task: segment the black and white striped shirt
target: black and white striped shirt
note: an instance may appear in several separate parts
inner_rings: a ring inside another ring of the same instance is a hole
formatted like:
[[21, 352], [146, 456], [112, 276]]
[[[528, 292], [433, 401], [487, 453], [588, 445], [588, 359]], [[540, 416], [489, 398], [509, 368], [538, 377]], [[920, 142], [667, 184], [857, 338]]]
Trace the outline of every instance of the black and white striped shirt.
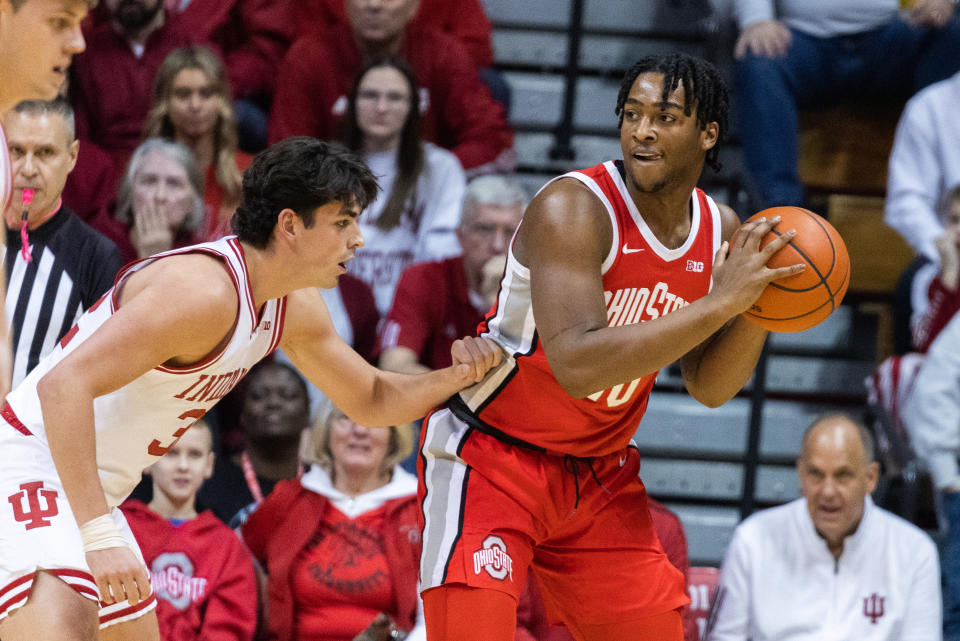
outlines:
[[13, 387], [17, 385], [55, 345], [85, 310], [98, 300], [112, 285], [116, 273], [122, 265], [119, 251], [114, 243], [88, 225], [64, 205], [53, 217], [28, 234], [32, 258], [28, 264], [22, 257], [19, 229], [7, 229], [5, 265], [7, 282], [6, 313], [12, 328], [11, 335], [13, 350]]

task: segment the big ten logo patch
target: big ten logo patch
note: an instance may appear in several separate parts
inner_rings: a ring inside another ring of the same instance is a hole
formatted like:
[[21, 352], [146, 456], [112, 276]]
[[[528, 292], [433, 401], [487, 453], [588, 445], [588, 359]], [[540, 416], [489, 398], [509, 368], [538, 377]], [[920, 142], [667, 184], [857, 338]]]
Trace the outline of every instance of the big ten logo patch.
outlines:
[[508, 576], [513, 582], [512, 569], [513, 561], [507, 550], [506, 544], [499, 536], [489, 535], [483, 541], [480, 548], [473, 553], [473, 564], [475, 574], [479, 575], [482, 570], [494, 579], [502, 581]]
[[686, 262], [686, 271], [690, 272], [701, 273], [704, 271], [704, 262], [700, 261], [688, 260]]
[[8, 501], [12, 507], [14, 518], [17, 522], [24, 522], [26, 530], [53, 525], [51, 521], [46, 520], [59, 514], [57, 503], [58, 491], [51, 489], [44, 489], [42, 480], [20, 484], [20, 491], [7, 497]]
[[179, 553], [161, 553], [153, 562], [151, 568], [151, 586], [158, 599], [165, 600], [179, 610], [186, 610], [191, 604], [200, 600], [204, 597], [207, 585], [207, 579], [202, 577], [195, 577], [194, 565], [186, 555]]

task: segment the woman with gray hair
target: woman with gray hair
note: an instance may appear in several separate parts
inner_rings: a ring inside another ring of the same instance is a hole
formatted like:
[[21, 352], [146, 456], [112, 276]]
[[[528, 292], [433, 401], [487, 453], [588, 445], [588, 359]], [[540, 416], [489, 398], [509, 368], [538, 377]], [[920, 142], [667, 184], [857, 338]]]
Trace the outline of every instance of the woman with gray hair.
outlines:
[[201, 229], [205, 219], [205, 210], [203, 201], [204, 181], [192, 152], [184, 144], [151, 137], [142, 143], [134, 151], [118, 191], [115, 218], [127, 226], [137, 259], [197, 242], [195, 234]]
[[243, 539], [264, 568], [268, 568], [267, 638], [276, 641], [293, 640], [383, 641], [405, 637], [416, 625], [417, 636], [424, 639], [417, 581], [420, 545], [416, 478], [397, 465], [412, 451], [413, 439], [409, 426], [384, 428], [363, 427], [335, 408], [319, 415], [311, 430], [303, 458], [314, 465], [298, 480], [281, 481], [242, 527]]

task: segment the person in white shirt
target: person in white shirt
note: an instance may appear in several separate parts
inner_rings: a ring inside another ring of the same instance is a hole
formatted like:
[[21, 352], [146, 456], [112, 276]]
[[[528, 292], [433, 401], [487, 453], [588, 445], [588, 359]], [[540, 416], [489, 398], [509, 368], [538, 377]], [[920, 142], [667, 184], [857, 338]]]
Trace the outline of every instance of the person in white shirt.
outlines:
[[738, 526], [725, 556], [714, 613], [706, 634], [708, 641], [937, 641], [941, 640], [940, 574], [936, 548], [931, 539], [917, 527], [874, 505], [869, 496], [878, 482], [879, 465], [874, 459], [874, 442], [867, 429], [843, 414], [830, 414], [816, 420], [805, 432], [797, 465], [803, 498], [757, 513]]
[[912, 392], [904, 405], [903, 418], [913, 446], [930, 471], [934, 485], [941, 493], [943, 513], [947, 522], [947, 534], [942, 548], [944, 588], [944, 638], [948, 641], [960, 640], [960, 466], [957, 458], [960, 453], [960, 315], [955, 315], [932, 343], [916, 376]]
[[926, 257], [935, 263], [941, 259], [935, 240], [945, 232], [940, 205], [945, 193], [960, 182], [960, 130], [956, 125], [955, 109], [960, 97], [960, 73], [956, 73], [948, 79], [932, 84], [909, 100], [900, 118], [889, 161], [887, 196], [885, 203], [884, 220], [904, 238], [918, 254]]

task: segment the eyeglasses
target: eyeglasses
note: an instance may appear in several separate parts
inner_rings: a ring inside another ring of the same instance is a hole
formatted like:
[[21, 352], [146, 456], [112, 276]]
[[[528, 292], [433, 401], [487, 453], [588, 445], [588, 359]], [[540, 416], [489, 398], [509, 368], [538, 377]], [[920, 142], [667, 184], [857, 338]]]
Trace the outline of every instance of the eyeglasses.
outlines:
[[392, 91], [384, 92], [373, 90], [360, 90], [357, 95], [357, 102], [378, 103], [382, 100], [386, 100], [387, 106], [392, 107], [406, 106], [409, 102], [409, 95], [401, 92]]

